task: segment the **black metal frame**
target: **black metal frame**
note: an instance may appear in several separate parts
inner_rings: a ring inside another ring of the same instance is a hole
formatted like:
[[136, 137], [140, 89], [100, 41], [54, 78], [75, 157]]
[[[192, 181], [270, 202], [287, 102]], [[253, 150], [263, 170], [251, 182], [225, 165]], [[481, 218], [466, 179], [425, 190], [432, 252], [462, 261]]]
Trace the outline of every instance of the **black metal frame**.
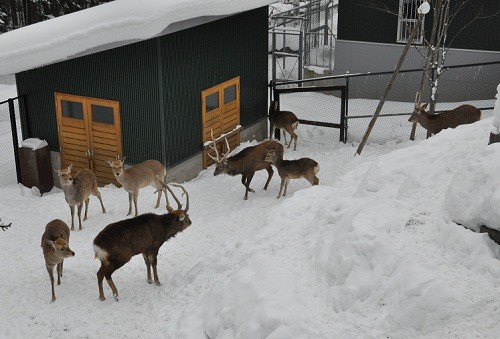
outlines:
[[[347, 143], [347, 128], [348, 90], [348, 86], [316, 86], [292, 88], [283, 88], [279, 89], [275, 87], [285, 85], [282, 83], [273, 83], [271, 80], [269, 86], [272, 90], [272, 98], [279, 103], [279, 95], [285, 93], [308, 92], [340, 91], [341, 95], [340, 123], [332, 123], [299, 119], [299, 123], [309, 125], [334, 128], [340, 129], [340, 142]], [[287, 82], [287, 84], [296, 83], [297, 81], [292, 82]], [[279, 131], [277, 133], [279, 137]]]
[[[20, 170], [19, 149], [17, 129], [14, 102], [16, 99], [19, 103], [19, 107], [21, 111], [26, 109], [25, 100], [25, 96], [19, 96], [14, 98], [10, 98], [7, 100], [0, 102], [0, 106], [4, 104], [8, 104], [9, 113], [10, 117], [11, 129], [13, 145], [16, 171], [17, 181], [19, 184], [21, 181], [21, 174]], [[25, 114], [20, 114], [20, 119], [23, 119], [25, 116]]]

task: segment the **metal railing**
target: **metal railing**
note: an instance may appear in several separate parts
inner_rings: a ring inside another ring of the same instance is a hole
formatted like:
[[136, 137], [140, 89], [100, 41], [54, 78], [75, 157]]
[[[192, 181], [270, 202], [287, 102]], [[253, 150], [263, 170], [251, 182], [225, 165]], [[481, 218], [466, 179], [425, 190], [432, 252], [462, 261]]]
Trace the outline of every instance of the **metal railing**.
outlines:
[[[334, 111], [336, 123], [342, 124], [336, 133], [319, 133], [331, 142], [336, 140], [360, 142], [374, 113], [392, 72], [379, 72], [375, 73], [357, 73], [298, 80], [270, 84], [273, 94], [278, 93], [282, 109], [293, 109], [299, 120], [323, 122], [313, 117], [330, 116]], [[482, 110], [482, 119], [491, 116], [495, 100], [496, 90], [500, 73], [500, 62], [496, 62], [451, 66], [445, 67], [439, 83], [437, 98], [436, 113], [452, 109], [463, 103], [469, 103]], [[369, 142], [383, 143], [389, 141], [403, 141], [409, 139], [412, 125], [407, 119], [414, 109], [415, 95], [421, 82], [422, 69], [413, 69], [400, 72], [371, 134]], [[345, 99], [334, 92], [328, 92], [326, 87], [331, 89], [337, 86], [345, 86]], [[416, 138], [426, 138], [426, 131], [419, 125]], [[430, 88], [424, 87], [423, 93], [430, 93]], [[429, 97], [424, 95], [423, 102], [428, 101]], [[340, 109], [345, 104], [345, 110]]]

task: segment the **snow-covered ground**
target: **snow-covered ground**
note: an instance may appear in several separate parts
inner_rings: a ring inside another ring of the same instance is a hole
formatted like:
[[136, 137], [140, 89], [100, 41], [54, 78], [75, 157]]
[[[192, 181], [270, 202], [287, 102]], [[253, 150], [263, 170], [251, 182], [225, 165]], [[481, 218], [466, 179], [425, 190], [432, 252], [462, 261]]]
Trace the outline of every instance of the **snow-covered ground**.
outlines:
[[[77, 255], [66, 260], [62, 284], [56, 287], [57, 301], [51, 304], [50, 284], [40, 246], [40, 239], [47, 222], [59, 218], [70, 224], [70, 213], [59, 188], [41, 197], [19, 184], [0, 188], [0, 215], [3, 223], [12, 223], [12, 227], [0, 235], [2, 264], [0, 268], [0, 338], [19, 338], [74, 337], [79, 338], [320, 338], [496, 337], [500, 328], [497, 320], [500, 315], [500, 271], [498, 246], [484, 234], [475, 233], [452, 222], [456, 216], [464, 226], [475, 227], [475, 213], [458, 215], [456, 211], [485, 210], [481, 223], [499, 228], [496, 198], [500, 181], [491, 179], [500, 169], [500, 144], [487, 145], [493, 119], [489, 118], [477, 123], [444, 131], [428, 140], [366, 145], [361, 156], [354, 156], [358, 144], [314, 143], [307, 139], [316, 135], [314, 127], [300, 125], [298, 151], [286, 151], [285, 158], [311, 157], [320, 163], [320, 185], [312, 187], [303, 179], [291, 181], [287, 198], [276, 199], [280, 178], [275, 174], [268, 191], [262, 190], [266, 177], [265, 171], [257, 173], [252, 182], [255, 192], [244, 202], [240, 177], [213, 176], [213, 167], [201, 172], [198, 177], [184, 184], [191, 197], [190, 217], [194, 224], [162, 246], [158, 266], [161, 287], [147, 284], [145, 265], [140, 255], [112, 275], [120, 293], [120, 302], [114, 301], [105, 282], [106, 301], [98, 301], [96, 273], [100, 264], [94, 257], [92, 242], [97, 233], [109, 223], [126, 218], [128, 196], [122, 189], [109, 185], [100, 189], [108, 213], [102, 215], [96, 197], [91, 197], [89, 216], [82, 230], [71, 233], [70, 245]], [[164, 213], [164, 205], [155, 211], [153, 188], [140, 191], [139, 212]], [[235, 152], [250, 144], [245, 142]]]

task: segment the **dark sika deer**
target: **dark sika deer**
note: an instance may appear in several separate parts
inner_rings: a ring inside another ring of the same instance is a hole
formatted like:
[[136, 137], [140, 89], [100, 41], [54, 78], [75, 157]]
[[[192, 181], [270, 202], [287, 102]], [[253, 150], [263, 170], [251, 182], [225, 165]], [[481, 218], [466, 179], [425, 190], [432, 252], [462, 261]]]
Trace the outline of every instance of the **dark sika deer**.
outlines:
[[[127, 263], [135, 255], [142, 254], [147, 268], [147, 280], [150, 285], [153, 281], [151, 275], [151, 266], [153, 270], [154, 283], [159, 286], [160, 282], [157, 273], [157, 257], [160, 247], [168, 240], [191, 225], [191, 221], [188, 214], [189, 206], [189, 196], [187, 192], [182, 186], [172, 184], [172, 186], [180, 187], [186, 195], [186, 208], [183, 210], [179, 202], [177, 211], [167, 205], [168, 214], [160, 215], [149, 213], [107, 225], [95, 238], [93, 244], [95, 255], [101, 262], [101, 266], [97, 273], [99, 296], [99, 300], [105, 300], [103, 289], [103, 279], [106, 278], [116, 300], [118, 300], [118, 292], [111, 276], [115, 271]], [[170, 189], [163, 183], [164, 188], [171, 192], [176, 202], [178, 200]]]
[[215, 151], [216, 157], [210, 156], [216, 163], [216, 167], [214, 172], [214, 176], [225, 173], [232, 176], [242, 175], [241, 181], [245, 188], [244, 200], [248, 200], [248, 192], [256, 192], [250, 187], [250, 183], [256, 171], [265, 169], [268, 173], [268, 178], [263, 189], [266, 190], [274, 172], [270, 163], [263, 160], [268, 151], [274, 150], [279, 157], [282, 157], [284, 152], [283, 145], [276, 141], [272, 140], [266, 140], [254, 146], [247, 147], [238, 153], [230, 157], [226, 157], [230, 150], [229, 144], [226, 138], [227, 151], [220, 157], [214, 141], [214, 146], [209, 146]]

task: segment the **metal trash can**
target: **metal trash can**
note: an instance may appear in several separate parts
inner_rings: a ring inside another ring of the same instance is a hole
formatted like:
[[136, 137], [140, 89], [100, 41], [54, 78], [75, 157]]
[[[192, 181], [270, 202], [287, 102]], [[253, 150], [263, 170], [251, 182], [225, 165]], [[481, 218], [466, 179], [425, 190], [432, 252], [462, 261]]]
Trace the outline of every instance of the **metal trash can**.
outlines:
[[36, 186], [39, 190], [41, 194], [48, 192], [52, 189], [54, 185], [53, 181], [51, 159], [49, 146], [46, 141], [35, 138], [31, 138], [23, 141], [20, 148], [18, 149], [21, 177], [21, 183], [25, 186], [30, 188]]

